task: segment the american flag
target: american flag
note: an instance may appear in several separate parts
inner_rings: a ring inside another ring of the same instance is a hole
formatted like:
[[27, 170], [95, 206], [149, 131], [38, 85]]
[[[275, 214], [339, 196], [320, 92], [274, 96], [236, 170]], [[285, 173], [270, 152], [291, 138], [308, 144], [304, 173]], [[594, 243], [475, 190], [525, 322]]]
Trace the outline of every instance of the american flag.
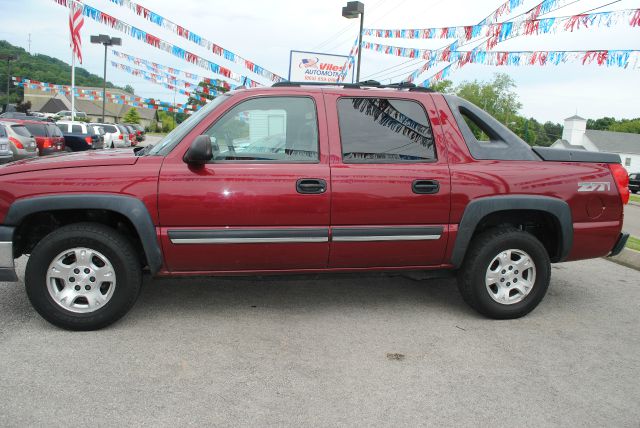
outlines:
[[69, 20], [69, 24], [71, 39], [71, 46], [73, 53], [78, 59], [82, 65], [81, 38], [80, 31], [84, 23], [83, 11], [82, 4], [77, 4], [72, 0], [70, 5]]

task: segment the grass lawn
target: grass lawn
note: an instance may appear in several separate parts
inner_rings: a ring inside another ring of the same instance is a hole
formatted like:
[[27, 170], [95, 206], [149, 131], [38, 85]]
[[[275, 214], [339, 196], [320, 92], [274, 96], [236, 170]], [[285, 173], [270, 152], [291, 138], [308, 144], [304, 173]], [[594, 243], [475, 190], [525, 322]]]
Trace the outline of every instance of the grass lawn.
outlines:
[[635, 203], [640, 203], [640, 195], [631, 194], [630, 197], [630, 201], [637, 202]]
[[626, 247], [637, 251], [640, 251], [640, 238], [634, 237], [635, 236], [630, 236], [628, 241], [627, 242]]

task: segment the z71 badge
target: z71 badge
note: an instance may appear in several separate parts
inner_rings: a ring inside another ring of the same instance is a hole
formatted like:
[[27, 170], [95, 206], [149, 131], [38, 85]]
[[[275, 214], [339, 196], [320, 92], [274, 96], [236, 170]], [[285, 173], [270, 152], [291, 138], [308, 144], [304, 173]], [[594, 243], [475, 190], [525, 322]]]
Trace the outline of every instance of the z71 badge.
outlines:
[[611, 190], [611, 182], [578, 182], [578, 192], [603, 192]]

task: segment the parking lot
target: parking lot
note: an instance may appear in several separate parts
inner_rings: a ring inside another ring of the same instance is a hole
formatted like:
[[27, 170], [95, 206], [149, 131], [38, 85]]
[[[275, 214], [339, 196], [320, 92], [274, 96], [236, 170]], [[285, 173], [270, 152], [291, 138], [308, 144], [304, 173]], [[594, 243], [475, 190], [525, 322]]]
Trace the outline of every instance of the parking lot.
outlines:
[[[0, 283], [0, 426], [46, 425], [51, 426], [137, 426], [216, 425], [275, 426], [321, 425], [326, 426], [415, 426], [418, 420], [427, 425], [498, 426], [638, 426], [640, 419], [640, 273], [602, 259], [554, 265], [551, 287], [543, 303], [527, 317], [512, 321], [491, 321], [478, 316], [463, 303], [452, 279], [426, 279], [419, 275], [383, 275], [298, 278], [147, 280], [136, 307], [120, 322], [102, 331], [82, 333], [65, 332], [48, 324], [33, 311], [20, 284]], [[23, 276], [25, 258], [19, 260], [19, 273]]]

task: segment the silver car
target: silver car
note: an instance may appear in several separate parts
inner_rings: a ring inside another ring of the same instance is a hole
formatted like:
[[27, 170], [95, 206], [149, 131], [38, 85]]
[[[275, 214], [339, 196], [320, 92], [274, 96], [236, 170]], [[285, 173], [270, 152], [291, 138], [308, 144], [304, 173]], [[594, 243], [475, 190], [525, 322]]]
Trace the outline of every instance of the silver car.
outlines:
[[0, 124], [0, 164], [4, 164], [13, 160], [13, 153], [10, 147], [10, 143], [8, 137], [7, 132], [4, 126]]
[[27, 158], [38, 157], [38, 150], [35, 138], [32, 135], [24, 125], [13, 122], [0, 122], [0, 125], [3, 125], [6, 130], [10, 144], [10, 147], [13, 153], [13, 160], [18, 160]]

